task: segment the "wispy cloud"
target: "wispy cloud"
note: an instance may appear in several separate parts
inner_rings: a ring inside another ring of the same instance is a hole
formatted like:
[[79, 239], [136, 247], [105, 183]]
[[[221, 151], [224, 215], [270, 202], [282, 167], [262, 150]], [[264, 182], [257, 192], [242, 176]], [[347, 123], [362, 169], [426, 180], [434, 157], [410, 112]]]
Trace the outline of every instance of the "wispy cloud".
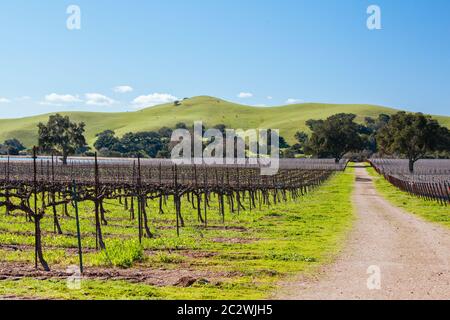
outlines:
[[274, 98], [271, 96], [267, 96], [268, 101], [269, 100], [272, 100]]
[[86, 105], [103, 106], [110, 106], [116, 103], [116, 101], [104, 95], [97, 93], [88, 93], [85, 95], [86, 99]]
[[120, 93], [129, 93], [134, 91], [133, 87], [127, 85], [124, 85], [120, 86], [116, 86], [113, 90], [115, 91], [113, 92]]
[[240, 98], [245, 99], [245, 98], [249, 98], [253, 97], [253, 94], [248, 92], [242, 92], [237, 95], [239, 99]]
[[296, 104], [303, 103], [304, 101], [300, 99], [288, 98], [290, 99], [286, 100], [286, 104]]
[[139, 108], [150, 107], [157, 105], [162, 104], [173, 102], [180, 99], [170, 94], [164, 93], [151, 93], [153, 94], [146, 95], [142, 95], [136, 98], [132, 101], [132, 103], [135, 108]]
[[12, 101], [6, 98], [0, 97], [0, 103], [9, 103]]
[[83, 103], [87, 105], [94, 106], [109, 106], [117, 103], [115, 100], [104, 95], [97, 93], [88, 93], [84, 95], [85, 100], [81, 98], [77, 95], [65, 94], [59, 94], [53, 93], [45, 96], [44, 101], [40, 102], [39, 104], [43, 105], [58, 106], [62, 107], [70, 104]]

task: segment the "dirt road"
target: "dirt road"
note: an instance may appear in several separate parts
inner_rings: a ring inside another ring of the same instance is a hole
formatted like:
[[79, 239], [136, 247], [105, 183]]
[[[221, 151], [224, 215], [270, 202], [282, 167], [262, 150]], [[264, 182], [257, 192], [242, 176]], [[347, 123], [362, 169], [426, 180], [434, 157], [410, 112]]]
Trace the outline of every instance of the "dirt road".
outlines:
[[376, 193], [372, 180], [365, 168], [359, 166], [356, 170], [356, 185], [353, 199], [358, 217], [355, 228], [351, 234], [345, 249], [334, 264], [324, 268], [315, 279], [302, 278], [292, 282], [281, 291], [277, 298], [298, 300], [309, 299], [315, 300], [332, 299], [450, 299], [450, 230], [424, 221], [393, 206]]

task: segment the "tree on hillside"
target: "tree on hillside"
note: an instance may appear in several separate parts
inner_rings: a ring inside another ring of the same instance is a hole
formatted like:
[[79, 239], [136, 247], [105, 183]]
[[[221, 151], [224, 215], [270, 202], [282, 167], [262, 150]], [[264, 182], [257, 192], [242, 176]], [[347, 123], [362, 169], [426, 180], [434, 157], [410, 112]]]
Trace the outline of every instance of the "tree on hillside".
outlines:
[[171, 142], [171, 137], [172, 129], [163, 127], [157, 132], [149, 131], [133, 133], [128, 133], [120, 138], [116, 136], [114, 131], [110, 130], [107, 130], [96, 135], [97, 139], [94, 145], [101, 155], [108, 157], [112, 156], [119, 157], [136, 157], [140, 156], [144, 158], [170, 158]]
[[313, 131], [314, 131], [323, 124], [324, 120], [319, 120], [309, 119], [311, 120], [307, 120], [306, 123], [307, 127], [311, 128], [309, 129]]
[[157, 153], [163, 149], [163, 144], [161, 140], [161, 136], [156, 132], [149, 131], [149, 132], [128, 133], [123, 136], [120, 140], [120, 147], [116, 151], [120, 152], [127, 156], [135, 157], [140, 156], [154, 158], [159, 154]]
[[[279, 148], [282, 149], [286, 149], [290, 147], [290, 146], [287, 142], [285, 138], [279, 134], [278, 133], [279, 144]], [[270, 128], [268, 131], [268, 142], [270, 146], [271, 144], [271, 139], [272, 131]]]
[[298, 142], [296, 143], [284, 150], [282, 154], [283, 158], [294, 158], [298, 155], [304, 155], [305, 153], [305, 147], [307, 144], [309, 140], [309, 135], [304, 132], [298, 132], [295, 134], [295, 138]]
[[167, 159], [171, 157], [171, 140], [173, 132], [173, 128], [163, 127], [158, 130], [158, 134], [160, 135], [161, 139], [162, 146], [161, 150], [159, 150], [156, 156], [158, 158], [163, 159]]
[[300, 144], [303, 146], [307, 144], [309, 140], [309, 138], [308, 134], [302, 131], [300, 132], [296, 132], [295, 137], [295, 138], [298, 142]]
[[305, 148], [306, 152], [318, 157], [321, 158], [333, 157], [337, 163], [340, 161], [346, 153], [353, 151], [358, 151], [362, 149], [363, 143], [360, 133], [360, 125], [355, 122], [356, 115], [352, 114], [336, 114], [324, 120], [311, 120], [307, 121], [307, 124], [311, 130], [312, 134]]
[[181, 122], [179, 123], [177, 123], [175, 127], [177, 129], [188, 129], [188, 127], [185, 123]]
[[224, 136], [225, 138], [227, 126], [223, 124], [218, 124], [214, 126], [213, 129], [216, 129], [220, 131]]
[[17, 139], [7, 139], [2, 146], [2, 149], [4, 149], [8, 155], [19, 155], [20, 152], [25, 150], [27, 148]]
[[106, 130], [96, 135], [97, 139], [95, 143], [94, 144], [95, 149], [99, 151], [106, 150], [113, 150], [116, 145], [120, 142], [118, 138], [115, 136], [115, 132], [111, 130]]
[[365, 126], [361, 126], [362, 130], [361, 131], [362, 137], [365, 142], [365, 149], [369, 150], [372, 154], [378, 152], [378, 147], [376, 139], [376, 136], [381, 129], [387, 125], [390, 120], [391, 116], [384, 114], [380, 114], [376, 119], [369, 117], [365, 117]]
[[163, 127], [158, 130], [159, 135], [163, 138], [170, 139], [171, 139], [172, 133], [173, 133], [173, 129], [167, 127]]
[[300, 152], [298, 153], [304, 154], [305, 152], [305, 148], [309, 142], [309, 136], [307, 133], [303, 132], [297, 132], [295, 135], [295, 137], [298, 143], [293, 146], [295, 148]]
[[288, 150], [290, 146], [286, 141], [286, 139], [278, 133], [274, 132], [272, 129], [268, 129], [267, 132], [267, 139], [266, 144], [262, 144], [262, 140], [258, 142], [259, 153], [264, 154], [261, 148], [265, 147], [266, 148], [265, 152], [267, 152], [267, 155], [271, 156], [272, 154], [272, 134], [274, 134], [274, 136], [278, 141], [278, 149], [273, 152], [277, 152], [280, 157], [284, 158], [288, 156], [289, 155]]
[[48, 124], [39, 123], [38, 126], [39, 148], [45, 152], [54, 152], [62, 156], [63, 164], [67, 164], [67, 159], [69, 155], [74, 155], [79, 149], [87, 148], [87, 144], [84, 135], [85, 129], [85, 125], [83, 122], [79, 123], [71, 122], [69, 117], [57, 114], [49, 117]]
[[435, 120], [430, 117], [420, 113], [413, 114], [404, 112], [399, 112], [393, 116], [386, 126], [381, 129], [377, 135], [377, 141], [382, 153], [401, 156], [405, 156], [409, 161], [409, 168], [410, 172], [414, 172], [414, 164], [428, 154], [437, 151], [450, 151], [450, 132], [447, 128], [443, 127]]

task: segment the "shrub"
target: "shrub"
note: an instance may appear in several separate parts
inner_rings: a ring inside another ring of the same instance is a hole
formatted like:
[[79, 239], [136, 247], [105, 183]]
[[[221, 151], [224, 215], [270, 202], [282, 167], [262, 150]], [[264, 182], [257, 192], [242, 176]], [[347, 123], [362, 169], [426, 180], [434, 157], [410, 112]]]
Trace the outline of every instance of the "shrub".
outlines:
[[157, 260], [163, 263], [170, 264], [179, 264], [184, 262], [185, 260], [185, 258], [184, 257], [177, 254], [169, 254], [162, 252], [161, 252], [157, 254]]
[[144, 260], [144, 250], [141, 244], [136, 240], [122, 241], [124, 240], [112, 240], [107, 243], [107, 249], [101, 252], [100, 259], [101, 264], [107, 264], [122, 268], [128, 268], [132, 267], [135, 262], [139, 262]]

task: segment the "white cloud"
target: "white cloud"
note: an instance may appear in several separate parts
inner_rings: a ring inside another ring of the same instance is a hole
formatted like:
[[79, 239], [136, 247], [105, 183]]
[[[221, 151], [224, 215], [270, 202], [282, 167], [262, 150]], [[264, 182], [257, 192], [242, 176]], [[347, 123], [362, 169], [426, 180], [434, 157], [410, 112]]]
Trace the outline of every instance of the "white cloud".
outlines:
[[137, 108], [151, 107], [156, 105], [168, 103], [173, 102], [180, 99], [172, 95], [164, 93], [154, 93], [152, 94], [139, 96], [132, 101], [132, 104]]
[[133, 91], [134, 90], [131, 86], [125, 85], [121, 86], [117, 86], [114, 88], [114, 92], [119, 93], [128, 93]]
[[9, 103], [12, 101], [6, 98], [0, 97], [0, 103]]
[[291, 98], [287, 100], [286, 103], [287, 104], [296, 104], [304, 102], [302, 101], [304, 100]]
[[82, 100], [77, 96], [72, 95], [68, 94], [62, 95], [54, 93], [45, 96], [45, 100], [42, 104], [54, 104], [56, 105], [66, 103], [71, 103], [82, 102]]
[[85, 95], [86, 99], [86, 104], [88, 105], [101, 106], [108, 106], [112, 105], [116, 103], [116, 101], [104, 95], [97, 93], [88, 93]]
[[274, 98], [271, 96], [267, 96], [268, 101], [269, 100], [272, 100]]
[[249, 98], [253, 97], [253, 94], [248, 92], [242, 92], [238, 94], [238, 98], [244, 98], [242, 99]]

